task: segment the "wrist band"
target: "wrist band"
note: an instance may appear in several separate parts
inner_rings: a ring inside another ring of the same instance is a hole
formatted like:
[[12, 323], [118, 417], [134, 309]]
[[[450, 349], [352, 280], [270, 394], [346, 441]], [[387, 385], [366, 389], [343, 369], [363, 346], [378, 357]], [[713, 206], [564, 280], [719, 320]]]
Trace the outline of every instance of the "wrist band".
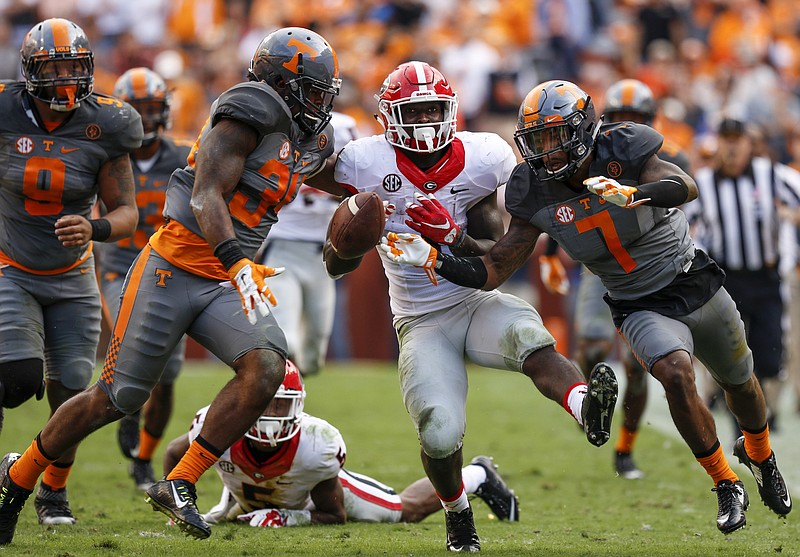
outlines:
[[246, 258], [237, 239], [235, 238], [229, 238], [219, 243], [214, 249], [214, 256], [218, 258], [226, 270], [230, 270], [239, 260]]
[[459, 229], [459, 233], [454, 241], [450, 246], [451, 249], [458, 248], [463, 244], [465, 240], [466, 234], [463, 230], [464, 229]]
[[107, 240], [111, 235], [111, 224], [107, 219], [103, 218], [93, 219], [89, 220], [92, 231], [91, 239], [95, 241], [99, 241], [101, 242]]

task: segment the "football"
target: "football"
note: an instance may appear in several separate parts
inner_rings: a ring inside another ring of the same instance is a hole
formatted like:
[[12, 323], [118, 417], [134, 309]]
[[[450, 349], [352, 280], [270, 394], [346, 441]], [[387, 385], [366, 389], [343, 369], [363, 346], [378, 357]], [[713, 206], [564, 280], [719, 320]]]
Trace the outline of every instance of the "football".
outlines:
[[329, 239], [334, 250], [340, 259], [352, 259], [363, 256], [379, 242], [384, 230], [385, 216], [383, 204], [379, 196], [373, 192], [361, 192], [343, 200], [332, 216], [329, 228]]

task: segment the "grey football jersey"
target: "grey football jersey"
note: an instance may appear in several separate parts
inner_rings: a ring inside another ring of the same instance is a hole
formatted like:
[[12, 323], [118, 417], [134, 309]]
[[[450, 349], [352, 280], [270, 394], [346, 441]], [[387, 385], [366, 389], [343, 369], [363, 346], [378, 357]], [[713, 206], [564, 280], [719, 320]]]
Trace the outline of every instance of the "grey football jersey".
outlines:
[[177, 169], [185, 166], [191, 145], [186, 143], [177, 144], [172, 139], [162, 138], [156, 161], [146, 173], [142, 171], [135, 160], [132, 161], [133, 170], [136, 187], [136, 203], [139, 214], [137, 228], [134, 235], [104, 246], [102, 257], [102, 269], [104, 273], [116, 273], [124, 277], [133, 261], [147, 243], [150, 236], [164, 223], [163, 212], [168, 182], [172, 173]]
[[222, 118], [232, 118], [252, 126], [260, 135], [258, 146], [246, 159], [244, 172], [238, 185], [227, 199], [236, 235], [245, 255], [252, 258], [277, 218], [277, 211], [284, 205], [292, 201], [304, 179], [318, 170], [333, 151], [333, 130], [330, 125], [317, 136], [304, 136], [292, 118], [288, 107], [271, 87], [264, 83], [249, 82], [237, 85], [226, 91], [213, 103], [210, 116], [189, 158], [190, 165], [174, 173], [169, 184], [164, 212], [165, 217], [175, 220], [200, 237], [202, 233], [191, 209], [190, 202], [195, 175], [193, 162], [197, 158], [204, 156], [203, 139], [208, 130]]
[[55, 222], [64, 215], [75, 214], [88, 218], [98, 196], [97, 176], [103, 164], [138, 147], [142, 138], [141, 117], [131, 106], [115, 98], [94, 94], [83, 101], [64, 123], [51, 131], [38, 124], [23, 82], [0, 84], [0, 225], [0, 250], [5, 261], [31, 271], [56, 271], [69, 267], [84, 256], [88, 246], [66, 247], [55, 236]]
[[[506, 193], [506, 208], [511, 215], [529, 222], [552, 237], [571, 258], [584, 264], [601, 279], [612, 298], [622, 300], [636, 299], [658, 291], [669, 284], [692, 261], [694, 249], [685, 215], [678, 209], [667, 209], [642, 205], [632, 209], [623, 208], [607, 202], [586, 190], [575, 191], [562, 181], [539, 181], [526, 163], [518, 164], [508, 183]], [[649, 126], [629, 123], [621, 123], [603, 128], [596, 139], [594, 157], [590, 167], [589, 176], [604, 175], [615, 179], [622, 184], [636, 186], [642, 165], [661, 148], [663, 137]]]

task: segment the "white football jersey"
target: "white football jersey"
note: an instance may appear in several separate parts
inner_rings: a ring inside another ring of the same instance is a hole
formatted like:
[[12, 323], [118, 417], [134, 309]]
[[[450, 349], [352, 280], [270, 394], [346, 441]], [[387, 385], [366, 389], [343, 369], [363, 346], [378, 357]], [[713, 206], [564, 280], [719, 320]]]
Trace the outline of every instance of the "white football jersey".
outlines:
[[[381, 134], [356, 140], [346, 145], [340, 154], [335, 171], [335, 180], [356, 191], [374, 191], [384, 200], [395, 205], [396, 210], [386, 223], [386, 232], [416, 232], [406, 225], [406, 203], [415, 203], [414, 192], [434, 193], [438, 201], [448, 210], [455, 221], [462, 229], [466, 226], [468, 210], [507, 181], [516, 163], [516, 158], [510, 145], [495, 133], [457, 132], [447, 157], [427, 171], [420, 170], [399, 150], [391, 146]], [[393, 262], [379, 249], [388, 282], [392, 313], [396, 316], [414, 316], [450, 307], [465, 299], [473, 290], [456, 285], [439, 276], [437, 286], [432, 285], [422, 269]]]
[[[281, 208], [278, 215], [278, 221], [271, 227], [268, 240], [278, 239], [324, 243], [327, 229], [331, 216], [340, 203], [335, 197], [307, 185], [301, 185], [296, 197], [292, 202]], [[338, 112], [333, 112], [331, 121], [334, 131], [334, 152], [338, 152], [350, 141], [357, 137], [357, 124], [354, 118]]]
[[[303, 413], [300, 432], [292, 439], [284, 443], [277, 453], [264, 463], [257, 463], [245, 445], [246, 439], [242, 438], [226, 450], [214, 466], [225, 486], [229, 490], [244, 512], [267, 508], [284, 508], [302, 510], [312, 510], [313, 505], [310, 495], [311, 490], [321, 482], [337, 477], [345, 461], [346, 447], [340, 432], [326, 421]], [[189, 432], [189, 438], [192, 442], [201, 430], [208, 408], [198, 410]]]

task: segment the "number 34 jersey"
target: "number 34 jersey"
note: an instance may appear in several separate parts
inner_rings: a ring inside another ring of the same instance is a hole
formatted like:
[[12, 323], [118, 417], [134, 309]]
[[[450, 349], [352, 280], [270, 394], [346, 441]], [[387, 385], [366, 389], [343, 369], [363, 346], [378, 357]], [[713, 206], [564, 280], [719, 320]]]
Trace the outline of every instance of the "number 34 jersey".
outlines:
[[[525, 220], [552, 237], [572, 259], [583, 263], [600, 278], [612, 298], [620, 300], [637, 299], [653, 293], [668, 285], [694, 258], [694, 248], [683, 211], [642, 205], [631, 209], [621, 208], [584, 189], [576, 191], [560, 180], [539, 181], [525, 162], [515, 168], [506, 188], [506, 209], [512, 216]], [[596, 140], [589, 176], [608, 176], [625, 185], [637, 186], [642, 165], [661, 148], [663, 137], [649, 126], [629, 123], [623, 123], [602, 128]]]
[[115, 98], [94, 94], [82, 102], [64, 123], [50, 132], [36, 122], [32, 102], [26, 92], [24, 82], [0, 82], [0, 218], [0, 261], [33, 272], [53, 273], [63, 271], [86, 257], [87, 246], [65, 247], [57, 238], [54, 231], [56, 221], [64, 215], [75, 214], [89, 218], [98, 193], [97, 179], [101, 166], [109, 160], [128, 153], [140, 145], [142, 137], [141, 117], [131, 106]]

